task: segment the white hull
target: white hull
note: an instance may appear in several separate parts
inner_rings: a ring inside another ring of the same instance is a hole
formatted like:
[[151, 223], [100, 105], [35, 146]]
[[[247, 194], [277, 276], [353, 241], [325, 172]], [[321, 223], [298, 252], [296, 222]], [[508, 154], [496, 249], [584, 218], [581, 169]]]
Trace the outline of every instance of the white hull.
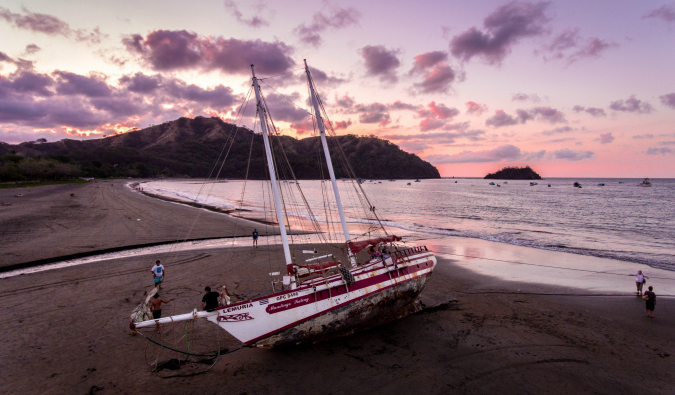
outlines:
[[350, 270], [355, 282], [347, 285], [339, 274], [324, 278], [320, 277], [305, 282], [294, 290], [278, 292], [273, 295], [218, 308], [212, 312], [197, 312], [136, 323], [135, 328], [150, 327], [159, 324], [203, 317], [218, 325], [246, 345], [269, 347], [324, 340], [328, 338], [344, 335], [402, 317], [419, 309], [417, 299], [436, 263], [436, 258], [422, 246], [395, 253], [384, 261], [378, 259], [358, 268]]

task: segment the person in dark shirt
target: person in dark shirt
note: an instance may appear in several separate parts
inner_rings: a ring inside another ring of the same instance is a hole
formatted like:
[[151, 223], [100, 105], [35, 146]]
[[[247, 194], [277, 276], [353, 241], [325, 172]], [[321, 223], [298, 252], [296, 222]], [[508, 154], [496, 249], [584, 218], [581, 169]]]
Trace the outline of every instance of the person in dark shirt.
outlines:
[[644, 296], [647, 297], [646, 302], [646, 311], [647, 317], [653, 318], [653, 312], [655, 307], [656, 301], [656, 296], [654, 292], [653, 291], [653, 287], [649, 285], [649, 290], [645, 292], [644, 291]]
[[202, 299], [201, 310], [204, 311], [212, 311], [219, 306], [218, 300], [219, 294], [218, 292], [212, 292], [210, 287], [208, 285], [205, 289], [205, 294]]
[[257, 247], [258, 241], [258, 235], [257, 229], [254, 229], [254, 231], [252, 233], [253, 242], [253, 246]]

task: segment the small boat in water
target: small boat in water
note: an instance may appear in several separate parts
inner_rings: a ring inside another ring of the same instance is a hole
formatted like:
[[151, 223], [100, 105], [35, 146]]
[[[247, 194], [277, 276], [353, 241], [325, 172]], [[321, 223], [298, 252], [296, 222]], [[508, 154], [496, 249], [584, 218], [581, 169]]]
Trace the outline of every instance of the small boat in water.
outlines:
[[490, 182], [489, 185], [493, 185], [494, 187], [495, 183], [494, 182]]
[[536, 182], [530, 182], [530, 186], [534, 186], [539, 184]]
[[576, 188], [582, 188], [582, 185], [580, 183], [576, 182], [575, 181], [573, 186]]
[[416, 179], [415, 182], [422, 182], [418, 179]]
[[605, 183], [599, 183], [598, 186], [605, 186]]
[[649, 178], [645, 178], [640, 184], [636, 184], [639, 186], [644, 187], [651, 187], [652, 185]]
[[551, 184], [548, 184], [548, 187], [551, 187]]

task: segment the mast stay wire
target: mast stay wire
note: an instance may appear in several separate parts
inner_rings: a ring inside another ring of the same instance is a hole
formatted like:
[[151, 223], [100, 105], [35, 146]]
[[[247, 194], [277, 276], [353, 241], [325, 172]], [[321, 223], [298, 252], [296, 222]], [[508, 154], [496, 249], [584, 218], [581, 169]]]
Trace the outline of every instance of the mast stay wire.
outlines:
[[[213, 173], [218, 166], [218, 162], [223, 158], [221, 165], [217, 172], [216, 179], [220, 174], [236, 138], [239, 128], [236, 124], [237, 119], [241, 118], [248, 104], [253, 87], [251, 86], [246, 96], [235, 117], [235, 121], [230, 129], [230, 132], [212, 168], [207, 177], [202, 183], [196, 196], [193, 201], [197, 203], [207, 182], [211, 179]], [[187, 240], [192, 232], [202, 213], [202, 210], [199, 210], [187, 232], [183, 238], [183, 243]], [[173, 261], [176, 257], [175, 244], [172, 244], [169, 250], [169, 253], [174, 253], [170, 256], [169, 261]], [[182, 223], [179, 231], [179, 235], [182, 233], [187, 223]], [[208, 193], [206, 198], [208, 198], [216, 183], [212, 183], [211, 188]], [[223, 157], [226, 148], [228, 148], [224, 158]]]

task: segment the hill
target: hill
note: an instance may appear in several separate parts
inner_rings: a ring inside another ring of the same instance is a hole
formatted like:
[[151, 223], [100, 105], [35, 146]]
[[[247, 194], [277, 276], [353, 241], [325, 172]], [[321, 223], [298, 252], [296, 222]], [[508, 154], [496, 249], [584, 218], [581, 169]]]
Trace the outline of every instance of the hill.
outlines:
[[[250, 151], [249, 179], [267, 179], [262, 135], [254, 134], [251, 130], [227, 123], [218, 118], [197, 117], [193, 119], [184, 118], [139, 130], [99, 139], [81, 141], [66, 139], [56, 142], [27, 142], [16, 145], [0, 144], [0, 182], [21, 179], [57, 178], [63, 174], [90, 177], [152, 177], [162, 175], [172, 177], [207, 177], [228, 140], [232, 142], [227, 159], [220, 174], [220, 178], [245, 178]], [[394, 179], [411, 178], [440, 178], [440, 174], [434, 166], [415, 155], [403, 151], [396, 145], [373, 136], [344, 135], [328, 138], [332, 153], [336, 143], [339, 144], [356, 176], [362, 178]], [[282, 135], [277, 141], [281, 144], [297, 179], [317, 179], [326, 177], [325, 165], [320, 166], [321, 144], [318, 137], [299, 139]], [[347, 177], [346, 172], [338, 166], [333, 152], [337, 177]]]
[[500, 170], [495, 173], [491, 173], [485, 176], [484, 179], [497, 179], [516, 180], [520, 180], [541, 179], [541, 176], [538, 174], [528, 166], [524, 167], [506, 167]]

